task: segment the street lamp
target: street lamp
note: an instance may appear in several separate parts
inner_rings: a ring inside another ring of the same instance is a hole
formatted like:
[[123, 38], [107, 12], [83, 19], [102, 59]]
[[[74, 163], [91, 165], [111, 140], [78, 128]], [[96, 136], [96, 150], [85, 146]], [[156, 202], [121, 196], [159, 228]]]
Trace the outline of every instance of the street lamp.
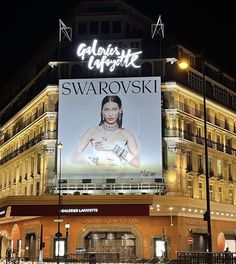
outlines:
[[61, 219], [61, 151], [63, 146], [61, 142], [60, 141], [57, 145], [57, 147], [59, 151], [59, 170], [58, 187], [58, 218], [57, 220], [58, 226], [56, 235], [57, 239], [57, 258], [57, 264], [59, 264], [60, 260], [60, 240], [62, 236], [61, 230], [60, 228], [60, 224], [62, 220]]
[[204, 118], [204, 137], [205, 157], [205, 167], [206, 187], [206, 211], [204, 214], [204, 221], [207, 221], [207, 231], [208, 251], [211, 252], [212, 252], [212, 244], [211, 225], [211, 219], [210, 200], [210, 193], [209, 178], [208, 159], [208, 155], [207, 128], [207, 118], [206, 99], [206, 90], [205, 71], [205, 62], [201, 55], [201, 62], [202, 78], [203, 98]]
[[68, 223], [65, 224], [66, 234], [66, 239], [68, 239], [68, 235], [70, 227], [70, 224]]
[[60, 141], [57, 145], [57, 147], [59, 150], [59, 172], [58, 187], [58, 208], [59, 206], [58, 211], [58, 219], [60, 219], [60, 215], [61, 203], [61, 178], [62, 177], [61, 173], [62, 175], [61, 170], [62, 172], [61, 167], [61, 162], [62, 164], [61, 155], [62, 157], [61, 153], [63, 145]]
[[68, 222], [65, 224], [66, 234], [66, 258], [67, 260], [68, 252], [68, 244], [69, 246], [68, 242], [68, 238], [69, 234], [70, 224]]
[[[204, 118], [204, 141], [205, 161], [205, 167], [206, 187], [206, 211], [204, 214], [204, 221], [207, 221], [207, 233], [208, 251], [212, 253], [212, 243], [211, 224], [211, 220], [210, 199], [210, 192], [209, 179], [208, 158], [208, 152], [207, 131], [207, 121], [206, 100], [206, 90], [205, 69], [205, 61], [202, 55], [200, 55], [201, 61], [202, 80], [203, 98]], [[167, 64], [168, 62], [172, 64], [177, 63], [179, 68], [182, 70], [188, 69], [189, 65], [187, 61], [179, 61], [175, 58], [167, 58], [166, 60]]]

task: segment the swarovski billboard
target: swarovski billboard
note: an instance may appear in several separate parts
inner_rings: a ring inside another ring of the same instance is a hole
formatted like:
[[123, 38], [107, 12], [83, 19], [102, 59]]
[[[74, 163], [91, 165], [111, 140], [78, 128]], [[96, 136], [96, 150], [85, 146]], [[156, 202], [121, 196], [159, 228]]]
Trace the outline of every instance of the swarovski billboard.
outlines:
[[161, 119], [161, 96], [160, 77], [131, 77], [127, 78], [110, 78], [88, 79], [70, 79], [60, 80], [59, 85], [59, 108], [58, 131], [58, 141], [63, 144], [61, 163], [62, 179], [73, 180], [90, 179], [94, 181], [111, 178], [123, 181], [130, 179], [142, 182], [144, 179], [149, 180], [162, 177], [162, 154]]

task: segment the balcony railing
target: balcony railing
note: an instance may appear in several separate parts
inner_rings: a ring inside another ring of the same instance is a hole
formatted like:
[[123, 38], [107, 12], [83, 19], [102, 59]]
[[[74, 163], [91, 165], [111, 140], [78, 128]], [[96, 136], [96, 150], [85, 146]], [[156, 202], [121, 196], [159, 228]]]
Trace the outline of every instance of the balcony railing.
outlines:
[[[106, 183], [95, 183], [77, 184], [65, 183], [61, 183], [60, 189], [62, 195], [76, 195], [91, 194], [89, 193], [96, 194], [107, 194], [105, 193], [114, 194], [124, 194], [129, 193], [140, 194], [144, 194], [148, 193], [149, 194], [164, 195], [167, 193], [167, 189], [165, 184], [164, 182], [146, 183], [138, 182], [140, 183], [114, 183], [110, 184]], [[58, 194], [59, 188], [59, 186], [53, 186], [52, 190], [54, 194]]]
[[43, 140], [52, 140], [56, 139], [56, 132], [43, 132], [38, 135], [30, 140], [28, 142], [16, 149], [12, 152], [5, 156], [0, 160], [0, 165], [1, 165], [27, 150], [38, 143]]
[[[202, 145], [204, 144], [205, 140], [204, 138], [198, 135], [193, 134], [187, 131], [183, 130], [179, 128], [164, 128], [164, 137], [179, 137], [190, 141], [195, 142]], [[236, 156], [236, 149], [232, 148], [231, 146], [218, 143], [209, 139], [207, 141], [208, 148], [209, 147], [216, 150], [230, 154], [234, 156]]]
[[[198, 110], [195, 108], [183, 103], [179, 101], [175, 101], [172, 103], [164, 104], [164, 108], [169, 109], [178, 109], [182, 111], [192, 115], [199, 118], [203, 119], [203, 111]], [[225, 120], [221, 120], [211, 115], [207, 115], [207, 121], [211, 123], [227, 130], [232, 132], [236, 133], [236, 128], [235, 126], [230, 124], [226, 121]]]
[[188, 252], [177, 252], [177, 263], [180, 264], [191, 264], [195, 263], [200, 264], [208, 264], [212, 263], [217, 264], [235, 264], [236, 262], [236, 252], [232, 253], [231, 252], [227, 253], [222, 253], [202, 252], [194, 252], [190, 251]]

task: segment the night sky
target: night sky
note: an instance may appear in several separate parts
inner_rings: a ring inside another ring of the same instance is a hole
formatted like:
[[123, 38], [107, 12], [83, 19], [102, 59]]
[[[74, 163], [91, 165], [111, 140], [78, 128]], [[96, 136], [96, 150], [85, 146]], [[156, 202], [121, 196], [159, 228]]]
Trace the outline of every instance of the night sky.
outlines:
[[[233, 1], [218, 2], [209, 0], [207, 1], [196, 1], [170, 0], [156, 1], [152, 5], [151, 1], [143, 0], [128, 0], [127, 2], [151, 18], [157, 21], [158, 15], [162, 15], [162, 19], [165, 26], [165, 33], [175, 38], [182, 45], [199, 54], [204, 52], [205, 56], [213, 63], [217, 65], [234, 77], [236, 77], [236, 69], [235, 65], [236, 53], [236, 28], [235, 9], [233, 6]], [[75, 5], [82, 1], [76, 0], [54, 0], [28, 1], [24, 0], [20, 1], [6, 1], [1, 8], [1, 14], [0, 18], [1, 26], [1, 68], [0, 87], [14, 76], [20, 69], [43, 45], [49, 36], [56, 30], [58, 30], [58, 18], [65, 19]]]

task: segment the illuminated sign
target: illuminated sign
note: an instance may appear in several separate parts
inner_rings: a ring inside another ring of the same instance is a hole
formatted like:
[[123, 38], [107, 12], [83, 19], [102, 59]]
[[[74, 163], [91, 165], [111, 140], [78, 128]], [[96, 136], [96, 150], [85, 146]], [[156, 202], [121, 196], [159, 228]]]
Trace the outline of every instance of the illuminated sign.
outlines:
[[61, 213], [69, 213], [67, 214], [74, 213], [72, 214], [77, 213], [98, 213], [98, 208], [67, 208], [65, 209], [61, 209]]
[[[60, 212], [62, 216], [74, 216], [78, 215], [83, 216], [117, 216], [134, 216], [149, 215], [149, 204], [101, 204], [97, 205], [64, 205], [60, 208]], [[42, 204], [44, 205], [33, 204], [35, 205], [13, 205], [12, 207], [11, 216], [54, 216], [58, 215], [58, 205], [48, 205]], [[135, 223], [132, 219], [123, 219], [118, 223], [127, 224]], [[112, 224], [118, 221], [115, 217], [116, 220], [110, 220], [108, 218], [106, 223]], [[83, 220], [92, 223], [93, 220], [90, 218]], [[58, 222], [58, 219], [55, 219], [54, 222]]]
[[83, 43], [80, 44], [77, 49], [77, 56], [81, 58], [83, 62], [87, 57], [88, 59], [88, 68], [92, 70], [93, 68], [98, 69], [102, 74], [107, 66], [110, 72], [113, 72], [116, 68], [117, 67], [123, 67], [127, 68], [131, 66], [135, 68], [139, 68], [141, 66], [136, 64], [140, 54], [142, 53], [142, 51], [134, 52], [130, 49], [126, 51], [110, 44], [106, 47], [102, 47], [98, 46], [98, 42], [95, 38], [91, 46], [87, 46], [87, 44]]
[[[82, 179], [89, 180], [90, 183], [96, 183], [102, 192], [102, 183], [106, 183], [107, 179], [116, 179], [123, 184], [133, 182], [144, 186], [143, 182], [155, 183], [155, 179], [162, 178], [162, 147], [161, 124], [161, 94], [160, 77], [130, 77], [128, 78], [109, 78], [87, 79], [68, 79], [60, 80], [59, 87], [59, 123], [58, 135], [59, 141], [63, 144], [61, 164], [63, 180], [66, 180], [68, 184], [82, 184]], [[88, 193], [94, 194], [94, 190], [88, 189]], [[104, 191], [108, 188], [104, 184]]]

